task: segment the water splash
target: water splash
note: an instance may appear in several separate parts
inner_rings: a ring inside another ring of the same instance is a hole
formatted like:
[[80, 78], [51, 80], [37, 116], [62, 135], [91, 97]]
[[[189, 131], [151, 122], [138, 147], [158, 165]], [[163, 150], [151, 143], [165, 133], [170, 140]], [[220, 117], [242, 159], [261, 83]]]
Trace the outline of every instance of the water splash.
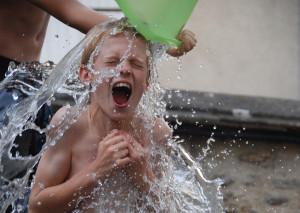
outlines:
[[[82, 53], [85, 46], [99, 34], [99, 28], [105, 29], [110, 23], [95, 27], [90, 33], [55, 66], [51, 64], [37, 65], [29, 72], [28, 71], [32, 64], [26, 64], [14, 67], [8, 72], [6, 80], [0, 84], [1, 88], [6, 88], [10, 84], [21, 89], [27, 97], [23, 98], [18, 94], [12, 93], [13, 104], [1, 114], [0, 163], [0, 212], [4, 211], [17, 198], [21, 196], [26, 185], [31, 171], [44, 151], [50, 146], [54, 146], [64, 133], [77, 119], [86, 108], [89, 100], [89, 93], [94, 91], [103, 81], [119, 74], [116, 70], [104, 70], [98, 71], [93, 69], [93, 59], [98, 53], [101, 48], [101, 42], [89, 59], [89, 68], [95, 73], [100, 74], [96, 83], [89, 89], [78, 80], [78, 72]], [[153, 200], [151, 196], [144, 195], [141, 197], [133, 188], [126, 188], [128, 179], [125, 174], [120, 174], [123, 178], [109, 179], [105, 182], [100, 182], [91, 194], [100, 194], [100, 199], [82, 207], [83, 209], [98, 208], [100, 212], [110, 211], [112, 207], [130, 211], [136, 208], [137, 203], [145, 204], [137, 207], [140, 212], [146, 212], [150, 209], [156, 212], [222, 212], [222, 199], [219, 189], [221, 183], [217, 180], [213, 181], [206, 179], [199, 164], [191, 157], [175, 139], [170, 140], [169, 144], [172, 148], [171, 156], [167, 155], [157, 144], [154, 138], [149, 134], [147, 139], [152, 143], [152, 149], [148, 150], [152, 157], [160, 157], [161, 163], [157, 165], [151, 163], [151, 167], [161, 169], [161, 178], [150, 185], [150, 192], [155, 194], [159, 201]], [[156, 43], [152, 43], [150, 49], [152, 57], [150, 57], [152, 66], [149, 87], [142, 97], [135, 116], [135, 120], [142, 119], [147, 125], [133, 134], [138, 135], [143, 131], [152, 133], [156, 117], [162, 118], [165, 112], [164, 91], [159, 84], [155, 63], [161, 59], [166, 47]], [[50, 103], [53, 96], [56, 92], [69, 94], [74, 100], [74, 106], [67, 106], [67, 112], [58, 124], [42, 129], [38, 128], [33, 122], [39, 109], [46, 103]], [[12, 155], [10, 150], [14, 145], [13, 140], [26, 129], [33, 129], [46, 134], [48, 139], [41, 152], [34, 156]], [[120, 197], [124, 191], [129, 193], [128, 202], [123, 202]], [[15, 84], [11, 84], [19, 76], [26, 75], [31, 72], [29, 77], [27, 76]], [[120, 28], [111, 32], [114, 34], [119, 32], [125, 24], [121, 20]], [[58, 130], [54, 136], [49, 137], [49, 132], [54, 129]], [[14, 210], [18, 213], [22, 208], [18, 205]], [[81, 197], [77, 201], [78, 205], [86, 197]], [[36, 84], [28, 83], [27, 79], [33, 80]], [[106, 187], [114, 185], [114, 189]], [[133, 126], [138, 124], [132, 122]]]

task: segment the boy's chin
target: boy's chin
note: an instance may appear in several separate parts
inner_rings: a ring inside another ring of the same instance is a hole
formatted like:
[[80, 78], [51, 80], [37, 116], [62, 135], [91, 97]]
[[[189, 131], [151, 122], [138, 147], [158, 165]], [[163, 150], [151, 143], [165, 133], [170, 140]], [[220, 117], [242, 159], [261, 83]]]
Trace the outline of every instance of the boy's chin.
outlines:
[[131, 112], [118, 112], [117, 110], [114, 112], [112, 112], [111, 119], [117, 121], [127, 121], [133, 118], [134, 114]]

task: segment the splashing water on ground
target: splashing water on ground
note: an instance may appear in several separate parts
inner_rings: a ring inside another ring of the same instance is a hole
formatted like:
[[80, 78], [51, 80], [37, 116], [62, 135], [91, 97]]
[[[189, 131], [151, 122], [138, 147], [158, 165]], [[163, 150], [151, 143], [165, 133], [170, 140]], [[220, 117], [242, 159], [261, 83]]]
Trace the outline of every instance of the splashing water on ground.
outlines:
[[[120, 75], [117, 70], [104, 70], [98, 71], [93, 69], [93, 58], [101, 48], [101, 42], [95, 49], [90, 58], [88, 66], [95, 74], [100, 74], [96, 84], [88, 89], [78, 79], [78, 74], [82, 52], [84, 48], [93, 38], [99, 34], [99, 27], [104, 29], [108, 24], [96, 27], [54, 67], [50, 64], [44, 64], [41, 71], [36, 66], [30, 77], [37, 82], [34, 87], [29, 86], [24, 79], [16, 83], [21, 86], [27, 97], [22, 99], [21, 94], [12, 93], [13, 101], [10, 108], [5, 109], [0, 122], [1, 127], [0, 138], [0, 212], [4, 212], [7, 207], [22, 194], [27, 183], [31, 172], [45, 150], [50, 146], [54, 146], [64, 133], [76, 120], [86, 108], [89, 101], [89, 93], [94, 91], [97, 86], [108, 79]], [[92, 192], [100, 197], [82, 208], [84, 209], [97, 208], [99, 212], [112, 212], [111, 208], [118, 208], [125, 212], [146, 212], [150, 209], [155, 212], [222, 212], [222, 198], [219, 190], [221, 183], [218, 179], [213, 181], [206, 179], [199, 164], [187, 153], [176, 139], [169, 140], [169, 144], [173, 149], [170, 157], [157, 145], [155, 140], [150, 135], [145, 135], [152, 145], [149, 151], [152, 157], [161, 159], [160, 164], [150, 166], [161, 170], [161, 178], [150, 185], [150, 192], [155, 194], [159, 202], [152, 200], [151, 196], [140, 194], [126, 186], [127, 176], [121, 173], [122, 178], [110, 179], [105, 182], [99, 182], [99, 186]], [[155, 63], [163, 58], [162, 54], [167, 48], [157, 43], [152, 43], [150, 61], [151, 67], [149, 88], [144, 94], [139, 105], [132, 126], [138, 125], [135, 121], [142, 120], [146, 125], [133, 134], [138, 135], [142, 131], [151, 133], [153, 131], [154, 123], [156, 117], [164, 118], [165, 104], [163, 100], [164, 91], [159, 84]], [[44, 129], [40, 129], [33, 122], [37, 112], [45, 103], [50, 104], [55, 92], [68, 94], [73, 97], [75, 104], [67, 107], [67, 111], [62, 120], [54, 126], [48, 126]], [[33, 156], [11, 155], [11, 150], [15, 137], [27, 129], [34, 129], [47, 135], [47, 141], [40, 152]], [[18, 66], [11, 69], [6, 80], [0, 84], [0, 89], [4, 88], [15, 79], [14, 75], [18, 75], [29, 72], [22, 69]], [[118, 33], [128, 23], [123, 20], [119, 22], [119, 27], [114, 29], [111, 33]], [[120, 199], [124, 191], [129, 193], [127, 202]], [[14, 212], [21, 212], [23, 206], [16, 206]], [[57, 130], [56, 134], [50, 138], [49, 133], [53, 129]], [[77, 201], [78, 205], [85, 197], [80, 197]], [[42, 70], [53, 70], [50, 74]], [[28, 69], [28, 65], [23, 66]]]

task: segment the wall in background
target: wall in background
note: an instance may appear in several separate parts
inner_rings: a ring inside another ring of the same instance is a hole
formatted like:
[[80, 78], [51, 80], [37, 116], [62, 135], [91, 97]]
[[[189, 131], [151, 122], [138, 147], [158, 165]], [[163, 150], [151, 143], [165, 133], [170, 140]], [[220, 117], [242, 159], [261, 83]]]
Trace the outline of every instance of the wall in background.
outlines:
[[199, 0], [198, 4], [186, 26], [187, 29], [192, 29], [196, 34], [198, 41], [196, 49], [181, 59], [182, 69], [177, 73], [178, 61], [176, 60], [164, 64], [161, 69], [162, 82], [170, 88], [177, 88], [204, 91], [223, 93], [296, 99], [300, 99], [300, 5], [300, 1], [296, 0], [289, 0], [285, 1], [277, 0], [254, 0], [250, 1], [242, 0], [229, 0], [225, 1], [211, 0], [212, 1]]

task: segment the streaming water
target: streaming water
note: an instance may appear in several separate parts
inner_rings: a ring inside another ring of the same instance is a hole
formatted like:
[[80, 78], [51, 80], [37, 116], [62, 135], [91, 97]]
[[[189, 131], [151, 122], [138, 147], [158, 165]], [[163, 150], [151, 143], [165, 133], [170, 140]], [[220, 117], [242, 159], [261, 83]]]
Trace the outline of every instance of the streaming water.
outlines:
[[[112, 23], [106, 23], [95, 28], [55, 66], [49, 62], [42, 64], [22, 64], [18, 66], [11, 66], [6, 79], [0, 86], [1, 92], [9, 87], [21, 89], [22, 94], [13, 90], [10, 94], [11, 100], [0, 112], [0, 132], [0, 212], [4, 212], [11, 203], [18, 198], [22, 198], [32, 170], [45, 150], [50, 146], [55, 146], [57, 141], [86, 108], [89, 101], [89, 93], [94, 91], [98, 85], [112, 77], [120, 75], [116, 70], [104, 70], [98, 71], [93, 69], [93, 59], [101, 48], [101, 42], [95, 49], [90, 58], [88, 66], [94, 73], [100, 74], [97, 82], [89, 88], [78, 80], [78, 74], [82, 52], [85, 46], [104, 29], [111, 27]], [[120, 174], [104, 182], [100, 182], [93, 192], [99, 199], [80, 208], [84, 209], [95, 208], [100, 212], [114, 212], [113, 209], [122, 209], [122, 212], [146, 212], [150, 210], [157, 212], [222, 212], [222, 197], [219, 190], [222, 183], [218, 180], [207, 180], [200, 166], [180, 144], [180, 141], [175, 138], [169, 141], [172, 151], [170, 156], [158, 145], [152, 135], [155, 121], [157, 117], [163, 118], [165, 110], [165, 104], [163, 100], [164, 90], [159, 84], [157, 71], [155, 65], [157, 61], [162, 60], [165, 47], [160, 44], [152, 43], [148, 52], [151, 73], [149, 87], [142, 97], [134, 119], [132, 125], [138, 127], [138, 123], [142, 120], [144, 124], [142, 128], [135, 128], [139, 130], [131, 135], [138, 135], [142, 132], [148, 132], [145, 137], [151, 144], [149, 154], [154, 158], [160, 158], [159, 164], [150, 163], [150, 167], [161, 172], [161, 177], [156, 181], [150, 183], [150, 192], [155, 194], [157, 200], [153, 200], [153, 196], [146, 194], [142, 196], [127, 184], [128, 180], [125, 174]], [[51, 104], [55, 93], [64, 93], [73, 97], [75, 104], [67, 107], [67, 112], [55, 126], [48, 126], [43, 129], [36, 126], [34, 122], [37, 112], [44, 104]], [[11, 149], [15, 146], [13, 142], [16, 136], [31, 128], [47, 135], [47, 141], [40, 152], [33, 156], [28, 156], [16, 153], [12, 154]], [[109, 34], [116, 34], [129, 24], [125, 20], [120, 20]], [[19, 204], [14, 206], [13, 212], [21, 212], [24, 207]], [[54, 128], [58, 130], [55, 136], [49, 137], [49, 132]], [[129, 192], [127, 200], [121, 198], [124, 192]], [[85, 197], [80, 197], [77, 202], [78, 205]], [[44, 185], [39, 182], [40, 187]], [[132, 41], [128, 48], [131, 48]]]

